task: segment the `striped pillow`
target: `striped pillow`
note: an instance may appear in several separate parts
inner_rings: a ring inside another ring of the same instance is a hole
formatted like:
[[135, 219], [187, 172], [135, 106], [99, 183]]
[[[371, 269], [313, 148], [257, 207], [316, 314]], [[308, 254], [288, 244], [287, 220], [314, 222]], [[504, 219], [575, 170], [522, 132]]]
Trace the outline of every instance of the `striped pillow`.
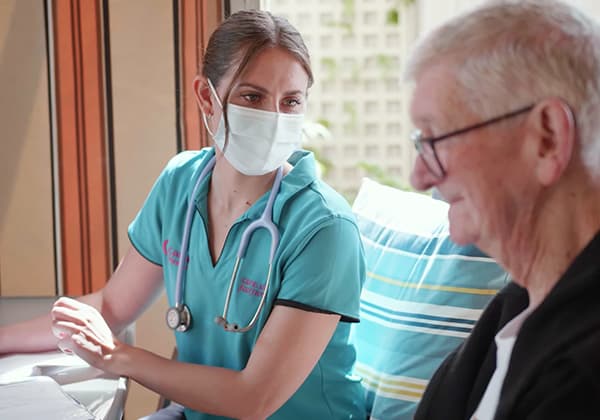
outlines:
[[352, 208], [358, 220], [367, 260], [367, 277], [361, 297], [360, 323], [353, 325], [352, 338], [357, 350], [356, 373], [360, 375], [367, 395], [367, 407], [372, 419], [408, 419], [412, 417], [429, 379], [447, 354], [459, 345], [469, 333], [489, 300], [509, 281], [506, 273], [491, 259], [472, 246], [459, 246], [450, 241], [447, 220], [448, 204], [424, 195], [396, 190], [365, 178]]

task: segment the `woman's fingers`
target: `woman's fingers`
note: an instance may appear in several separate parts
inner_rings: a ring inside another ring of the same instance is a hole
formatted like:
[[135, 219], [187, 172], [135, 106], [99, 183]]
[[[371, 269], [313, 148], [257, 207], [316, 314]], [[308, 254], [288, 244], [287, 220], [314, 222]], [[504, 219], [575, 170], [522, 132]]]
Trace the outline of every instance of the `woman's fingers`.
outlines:
[[103, 355], [103, 346], [91, 340], [83, 334], [75, 334], [71, 336], [71, 340], [80, 348], [97, 356], [102, 357]]
[[83, 303], [66, 298], [61, 298], [55, 305], [52, 310], [53, 323], [57, 328], [53, 329], [53, 333], [60, 339], [62, 334], [69, 334], [82, 332], [94, 342], [110, 349], [114, 348], [114, 338], [112, 332], [103, 317], [95, 308]]
[[93, 343], [112, 350], [115, 346], [114, 340], [112, 334], [107, 336], [97, 333], [94, 328], [90, 328], [66, 321], [57, 321], [53, 323], [53, 332], [56, 337], [60, 339], [74, 335], [78, 335]]
[[83, 306], [87, 306], [87, 305], [74, 299], [67, 297], [61, 297], [55, 301], [54, 306], [62, 307], [66, 307], [72, 309], [79, 309]]
[[75, 354], [72, 349], [73, 346], [74, 348], [74, 344], [72, 341], [69, 337], [64, 336], [64, 337], [60, 339], [57, 345], [57, 348], [62, 352], [66, 354], [71, 355]]
[[54, 320], [62, 320], [69, 321], [77, 323], [85, 323], [86, 321], [84, 312], [78, 309], [74, 309], [69, 307], [63, 306], [54, 306], [51, 311], [53, 321]]
[[64, 353], [70, 355], [76, 355], [92, 366], [98, 367], [102, 362], [103, 356], [102, 347], [86, 339], [84, 335], [80, 334], [72, 334], [74, 335], [66, 336], [58, 342], [58, 348]]
[[69, 336], [76, 334], [86, 334], [85, 328], [75, 323], [70, 322], [66, 321], [55, 321], [52, 326], [52, 331], [55, 337], [62, 339]]

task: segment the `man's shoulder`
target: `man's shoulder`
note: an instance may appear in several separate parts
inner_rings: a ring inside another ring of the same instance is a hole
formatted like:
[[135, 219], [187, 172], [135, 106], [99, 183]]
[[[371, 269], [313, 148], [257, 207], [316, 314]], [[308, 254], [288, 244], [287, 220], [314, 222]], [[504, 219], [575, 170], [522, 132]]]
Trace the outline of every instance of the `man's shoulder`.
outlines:
[[[579, 337], [574, 337], [567, 349], [564, 355], [564, 359], [571, 361], [575, 369], [586, 375], [592, 374], [597, 378], [598, 386], [600, 386], [600, 357], [598, 357], [598, 351], [600, 348], [600, 325], [598, 325]], [[596, 323], [600, 324], [600, 315]]]

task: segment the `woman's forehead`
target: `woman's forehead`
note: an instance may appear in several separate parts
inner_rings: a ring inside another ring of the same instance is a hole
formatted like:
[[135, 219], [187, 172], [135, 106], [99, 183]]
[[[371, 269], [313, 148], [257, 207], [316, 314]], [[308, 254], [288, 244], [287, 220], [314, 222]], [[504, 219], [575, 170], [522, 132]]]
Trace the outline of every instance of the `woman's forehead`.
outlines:
[[308, 75], [299, 58], [282, 48], [278, 47], [261, 49], [249, 61], [239, 78], [238, 83], [247, 83], [259, 85], [272, 84], [276, 83], [281, 84], [296, 85], [295, 88], [305, 90], [308, 82]]

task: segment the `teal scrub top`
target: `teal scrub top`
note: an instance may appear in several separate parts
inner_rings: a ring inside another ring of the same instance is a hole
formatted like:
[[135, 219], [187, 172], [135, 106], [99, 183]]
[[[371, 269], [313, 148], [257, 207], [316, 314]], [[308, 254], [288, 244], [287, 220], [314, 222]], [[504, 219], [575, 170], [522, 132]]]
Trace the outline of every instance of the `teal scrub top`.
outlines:
[[[310, 311], [340, 314], [341, 321], [318, 363], [298, 391], [269, 418], [282, 420], [331, 419], [366, 419], [364, 397], [359, 378], [351, 374], [355, 358], [355, 348], [349, 342], [350, 322], [358, 322], [360, 293], [365, 277], [364, 253], [355, 219], [347, 202], [336, 192], [316, 177], [316, 163], [312, 152], [298, 151], [288, 160], [294, 167], [283, 179], [273, 207], [273, 221], [280, 232], [280, 241], [274, 257], [271, 279], [264, 306], [253, 329], [244, 333], [227, 332], [214, 322], [216, 315], [221, 316], [242, 233], [250, 223], [260, 217], [267, 203], [269, 191], [253, 204], [231, 227], [219, 258], [213, 266], [208, 244], [207, 194], [210, 183], [210, 175], [203, 180], [195, 201], [196, 210], [191, 228], [183, 292], [184, 301], [192, 313], [192, 327], [187, 332], [175, 332], [179, 361], [221, 367], [237, 370], [244, 368], [274, 305], [283, 305]], [[176, 275], [189, 195], [201, 171], [215, 153], [212, 147], [200, 150], [180, 153], [167, 164], [128, 231], [131, 243], [142, 256], [163, 268], [167, 296], [170, 307], [175, 305]], [[230, 322], [246, 326], [257, 309], [266, 282], [271, 238], [267, 230], [259, 229], [252, 234], [232, 295], [228, 316]], [[223, 418], [185, 409], [187, 420], [199, 420]]]

